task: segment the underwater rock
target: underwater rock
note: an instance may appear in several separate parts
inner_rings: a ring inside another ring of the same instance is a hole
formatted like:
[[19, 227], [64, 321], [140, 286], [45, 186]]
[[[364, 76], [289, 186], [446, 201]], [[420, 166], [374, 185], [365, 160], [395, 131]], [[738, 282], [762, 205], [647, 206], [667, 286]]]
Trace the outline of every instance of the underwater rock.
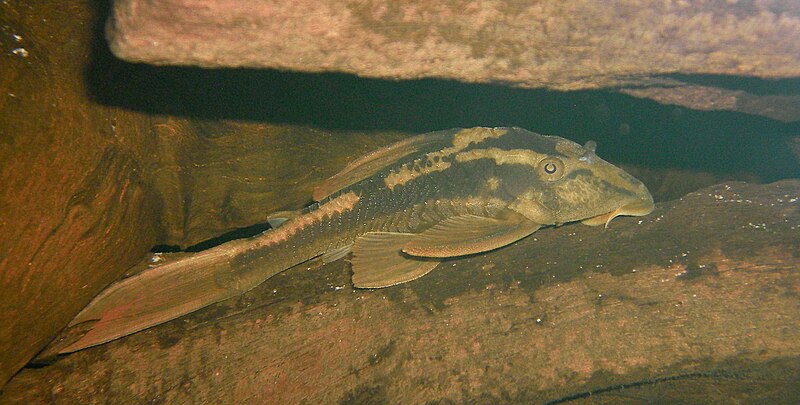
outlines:
[[759, 115], [784, 122], [800, 121], [800, 95], [755, 95], [739, 90], [733, 90], [704, 86], [677, 85], [672, 87], [653, 87], [622, 89], [621, 92], [635, 97], [648, 98], [663, 104], [669, 104], [678, 105], [697, 110], [711, 111], [715, 110], [728, 111], [736, 111], [755, 115]]
[[[142, 167], [136, 157], [142, 153], [141, 142], [150, 121], [143, 114], [98, 104], [89, 99], [90, 85], [83, 79], [87, 61], [93, 58], [90, 46], [92, 35], [90, 21], [94, 15], [90, 7], [63, 7], [57, 4], [0, 3], [0, 21], [3, 28], [1, 43], [26, 51], [4, 54], [0, 61], [0, 98], [0, 180], [0, 325], [0, 387], [35, 354], [101, 289], [138, 261], [136, 257], [147, 250], [156, 236], [154, 223], [147, 213], [156, 210], [148, 188], [143, 185]], [[110, 71], [97, 77], [107, 77], [114, 74]]]
[[655, 1], [622, 1], [611, 7], [603, 3], [576, 0], [552, 3], [511, 4], [488, 2], [405, 2], [399, 5], [381, 1], [271, 1], [237, 3], [219, 2], [121, 0], [114, 2], [107, 33], [113, 51], [123, 59], [146, 63], [195, 65], [207, 67], [264, 67], [310, 71], [343, 71], [363, 76], [400, 78], [445, 77], [470, 82], [499, 81], [523, 86], [568, 89], [605, 87], [638, 81], [630, 77], [677, 72], [779, 77], [800, 76], [800, 9], [792, 2], [722, 2], [695, 4]]
[[161, 204], [159, 215], [159, 226], [162, 233], [159, 243], [186, 248], [218, 237], [230, 231], [258, 233], [258, 223], [264, 231], [269, 214], [282, 209], [301, 207], [310, 201], [313, 187], [335, 171], [337, 164], [343, 165], [352, 159], [408, 135], [394, 131], [330, 131], [300, 126], [228, 121], [206, 121], [172, 117], [155, 121], [151, 146], [156, 150], [148, 161], [153, 166], [151, 184]]
[[605, 88], [630, 88], [629, 94], [700, 109], [731, 109], [730, 101], [735, 98], [733, 109], [787, 121], [798, 120], [797, 96], [761, 97], [717, 89], [726, 95], [706, 90], [702, 101], [690, 99], [674, 75], [723, 75], [768, 78], [800, 77], [800, 9], [794, 1], [750, 2], [707, 2], [621, 1], [610, 7], [605, 3], [577, 0], [544, 3], [464, 2], [300, 1], [222, 2], [115, 0], [106, 33], [114, 53], [125, 60], [156, 64], [287, 69], [308, 72], [344, 72], [366, 77], [401, 79], [435, 77], [470, 82], [499, 82], [517, 87], [567, 90]]
[[652, 396], [663, 401], [700, 399], [711, 403], [745, 395], [752, 402], [792, 402], [793, 385], [800, 374], [800, 272], [800, 180], [787, 180], [765, 185], [733, 183], [715, 185], [658, 206], [649, 217], [619, 218], [607, 229], [576, 224], [547, 229], [504, 249], [460, 260], [414, 282], [382, 290], [352, 290], [348, 265], [337, 262], [307, 271], [304, 265], [276, 276], [241, 297], [221, 303], [141, 333], [57, 359], [46, 367], [22, 370], [4, 389], [3, 400], [24, 403], [48, 401], [89, 402], [164, 401], [170, 403], [307, 402], [469, 402], [473, 401], [539, 403], [587, 397]]

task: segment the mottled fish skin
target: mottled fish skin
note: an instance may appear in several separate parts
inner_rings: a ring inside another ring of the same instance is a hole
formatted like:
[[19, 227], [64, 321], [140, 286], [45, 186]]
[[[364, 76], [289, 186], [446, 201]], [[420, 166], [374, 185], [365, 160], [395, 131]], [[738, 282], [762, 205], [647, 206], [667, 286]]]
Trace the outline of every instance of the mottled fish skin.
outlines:
[[108, 287], [70, 325], [97, 320], [92, 331], [60, 352], [68, 352], [99, 344], [155, 325], [250, 290], [272, 276], [291, 267], [320, 256], [334, 260], [353, 248], [353, 279], [356, 287], [376, 288], [402, 283], [424, 275], [435, 267], [438, 259], [492, 250], [526, 236], [540, 227], [581, 220], [590, 225], [606, 224], [617, 215], [646, 215], [654, 209], [651, 195], [641, 182], [595, 155], [593, 142], [583, 146], [560, 137], [539, 135], [520, 128], [477, 128], [433, 132], [414, 137], [361, 158], [320, 186], [313, 195], [320, 201], [272, 230], [252, 238], [229, 242], [198, 254], [159, 266]]

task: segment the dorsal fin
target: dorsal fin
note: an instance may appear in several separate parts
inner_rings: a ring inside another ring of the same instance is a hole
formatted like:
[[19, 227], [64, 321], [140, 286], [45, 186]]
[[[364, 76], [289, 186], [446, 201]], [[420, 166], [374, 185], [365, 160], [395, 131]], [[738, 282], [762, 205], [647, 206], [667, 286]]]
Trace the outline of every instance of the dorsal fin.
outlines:
[[319, 201], [344, 188], [354, 184], [373, 175], [383, 168], [402, 158], [418, 152], [426, 147], [439, 143], [443, 146], [447, 145], [457, 130], [444, 130], [415, 136], [395, 143], [375, 151], [350, 163], [341, 171], [328, 179], [314, 189], [313, 195], [314, 201]]
[[281, 211], [275, 212], [271, 214], [267, 217], [267, 221], [273, 229], [278, 227], [290, 219], [292, 219], [300, 215], [302, 211], [297, 210], [293, 211]]

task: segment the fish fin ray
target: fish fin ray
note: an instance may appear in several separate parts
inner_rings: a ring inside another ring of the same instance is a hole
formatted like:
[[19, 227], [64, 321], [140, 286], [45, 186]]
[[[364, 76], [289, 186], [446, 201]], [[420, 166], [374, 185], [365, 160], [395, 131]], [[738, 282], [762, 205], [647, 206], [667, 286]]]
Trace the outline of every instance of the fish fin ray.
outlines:
[[65, 346], [57, 350], [61, 353], [68, 353], [111, 341], [171, 320], [241, 293], [237, 289], [221, 287], [217, 281], [218, 274], [230, 266], [226, 255], [210, 250], [186, 259], [167, 263], [122, 280], [110, 286], [102, 292], [69, 323], [68, 328], [84, 328], [92, 322], [87, 332], [72, 342], [65, 342]]
[[449, 142], [453, 135], [453, 131], [440, 131], [432, 133], [414, 136], [377, 150], [348, 164], [343, 170], [328, 179], [314, 189], [312, 198], [316, 201], [320, 201], [334, 193], [369, 177], [385, 167], [406, 156], [416, 153], [433, 144]]
[[338, 260], [346, 256], [352, 251], [353, 244], [350, 244], [345, 246], [331, 250], [323, 254], [321, 257], [322, 262], [325, 264]]
[[380, 288], [408, 282], [423, 276], [431, 271], [438, 265], [439, 261], [425, 258], [415, 258], [404, 255], [401, 251], [402, 245], [416, 236], [415, 234], [382, 232], [369, 232], [357, 238], [353, 247], [353, 257], [351, 261], [353, 272], [353, 285], [358, 288]]
[[287, 221], [301, 215], [301, 211], [279, 211], [271, 214], [267, 217], [267, 221], [272, 229], [276, 228], [280, 226]]
[[456, 257], [484, 252], [496, 249], [514, 242], [527, 236], [539, 229], [541, 225], [531, 221], [519, 214], [510, 210], [497, 217], [489, 217], [474, 215], [461, 215], [446, 219], [420, 234], [412, 240], [403, 245], [402, 251], [412, 256], [436, 258]]

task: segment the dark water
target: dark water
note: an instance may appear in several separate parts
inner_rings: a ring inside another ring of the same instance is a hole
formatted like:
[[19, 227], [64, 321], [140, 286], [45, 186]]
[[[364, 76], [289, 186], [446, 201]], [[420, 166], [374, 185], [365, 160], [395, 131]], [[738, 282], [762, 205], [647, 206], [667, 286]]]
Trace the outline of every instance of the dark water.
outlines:
[[[485, 126], [519, 126], [538, 133], [562, 136], [580, 143], [592, 139], [598, 142], [598, 153], [611, 162], [726, 173], [753, 173], [766, 182], [800, 175], [800, 167], [786, 146], [786, 137], [800, 134], [800, 124], [782, 122], [742, 113], [697, 111], [606, 91], [561, 92], [521, 89], [489, 84], [470, 84], [434, 79], [395, 81], [362, 78], [345, 74], [310, 74], [262, 70], [208, 70], [193, 68], [159, 67], [119, 63], [97, 69], [88, 75], [93, 84], [93, 97], [102, 103], [153, 113], [193, 117], [208, 120], [229, 119], [305, 125], [334, 130], [396, 130], [415, 133], [458, 127]], [[772, 81], [745, 79], [737, 87], [748, 91], [781, 93], [794, 89], [800, 94], [800, 80]], [[735, 85], [735, 77], [689, 77], [697, 83]]]
[[[229, 69], [214, 70], [180, 67], [157, 67], [124, 63], [107, 54], [106, 66], [96, 68], [87, 76], [92, 84], [94, 98], [99, 102], [155, 114], [168, 114], [205, 120], [230, 119], [311, 126], [328, 130], [399, 131], [418, 133], [456, 127], [487, 126], [519, 126], [539, 133], [562, 136], [582, 144], [591, 139], [598, 142], [598, 155], [616, 164], [630, 164], [647, 168], [710, 172], [735, 178], [742, 175], [765, 182], [800, 176], [800, 166], [787, 147], [787, 137], [800, 134], [800, 123], [786, 123], [744, 113], [697, 111], [607, 91], [560, 92], [514, 88], [488, 84], [471, 84], [432, 79], [397, 81], [360, 78], [352, 75], [331, 73], [314, 74], [261, 70]], [[800, 80], [767, 80], [713, 76], [679, 76], [680, 81], [743, 90], [757, 94], [800, 93]], [[256, 235], [269, 227], [265, 224], [255, 224], [189, 247], [187, 251], [199, 251], [233, 239]], [[157, 246], [154, 251], [171, 251], [177, 247]], [[677, 197], [656, 195], [656, 201]]]

